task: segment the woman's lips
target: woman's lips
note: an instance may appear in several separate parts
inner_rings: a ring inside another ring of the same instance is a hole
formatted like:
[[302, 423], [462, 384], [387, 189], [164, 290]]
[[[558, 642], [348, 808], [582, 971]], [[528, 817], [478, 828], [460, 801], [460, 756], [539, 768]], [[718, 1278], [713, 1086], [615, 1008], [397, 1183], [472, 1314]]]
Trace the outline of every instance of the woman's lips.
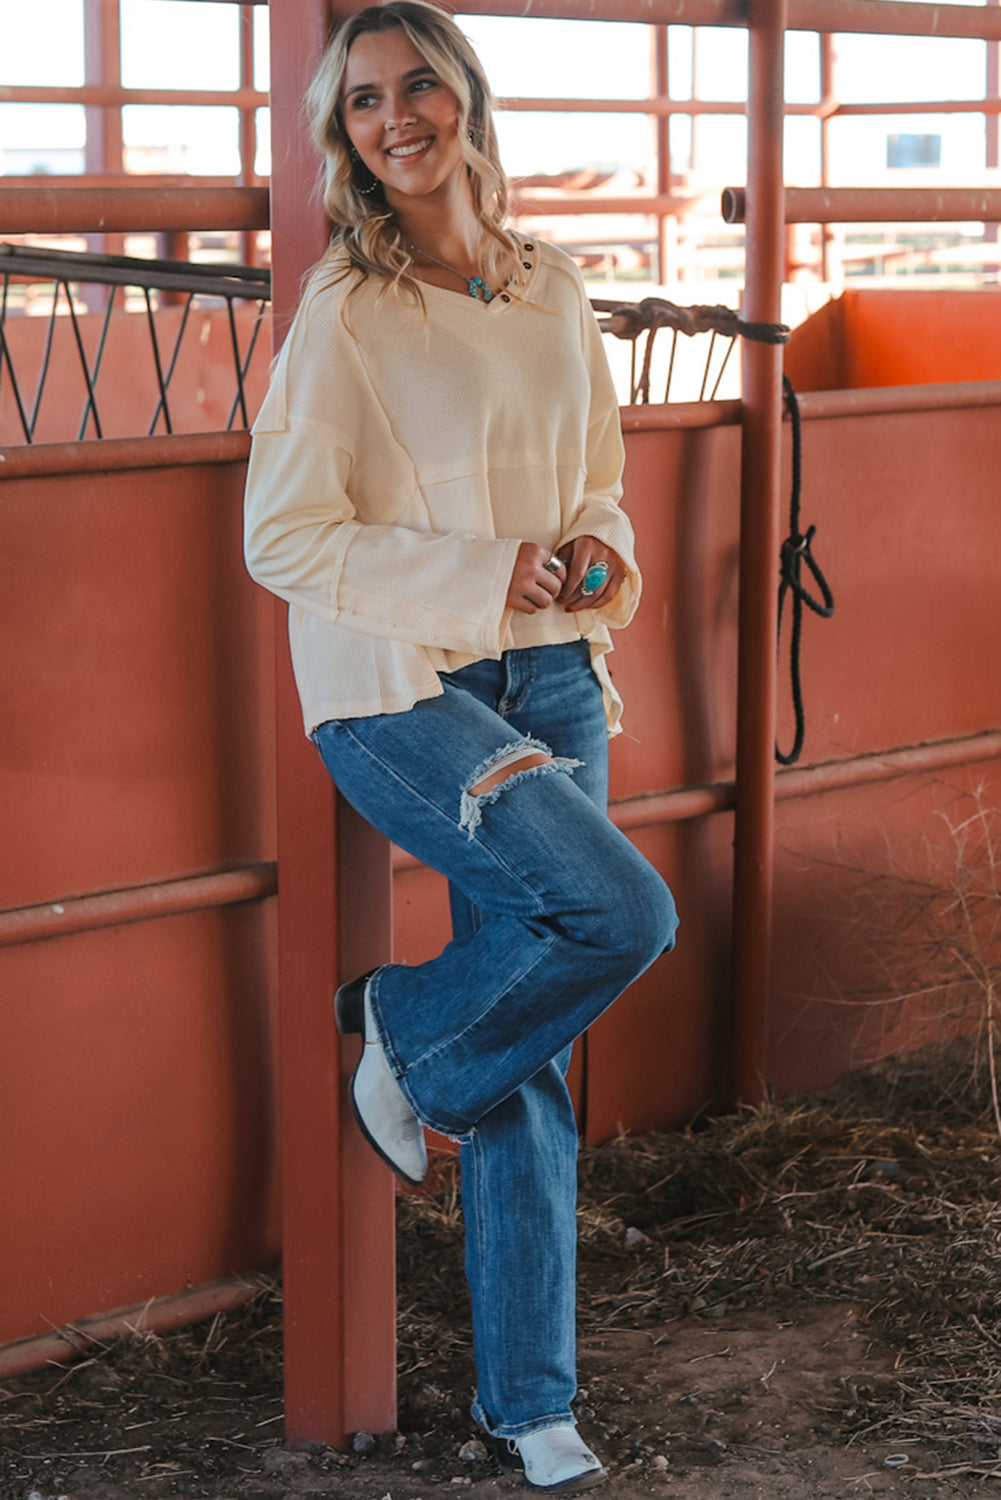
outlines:
[[429, 148], [432, 143], [432, 137], [426, 137], [416, 140], [397, 144], [387, 149], [386, 154], [397, 160], [407, 160], [419, 155]]

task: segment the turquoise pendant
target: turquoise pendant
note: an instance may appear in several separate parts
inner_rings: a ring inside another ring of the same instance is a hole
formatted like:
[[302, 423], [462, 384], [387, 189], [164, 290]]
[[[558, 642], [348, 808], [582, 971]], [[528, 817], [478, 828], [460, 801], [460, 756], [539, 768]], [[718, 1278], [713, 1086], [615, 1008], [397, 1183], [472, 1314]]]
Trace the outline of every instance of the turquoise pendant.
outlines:
[[489, 303], [492, 299], [494, 295], [485, 281], [482, 277], [477, 276], [468, 279], [467, 283], [470, 295], [474, 298]]

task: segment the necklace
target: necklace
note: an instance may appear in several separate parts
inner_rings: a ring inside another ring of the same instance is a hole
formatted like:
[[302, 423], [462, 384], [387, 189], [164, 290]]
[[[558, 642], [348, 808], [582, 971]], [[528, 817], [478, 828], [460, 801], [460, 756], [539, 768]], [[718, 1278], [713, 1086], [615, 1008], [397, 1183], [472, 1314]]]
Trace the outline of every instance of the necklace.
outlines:
[[454, 267], [436, 257], [425, 250], [419, 248], [408, 242], [407, 248], [415, 254], [449, 271], [466, 283], [468, 294], [475, 299], [488, 303], [493, 299], [494, 294], [482, 276], [467, 277]]

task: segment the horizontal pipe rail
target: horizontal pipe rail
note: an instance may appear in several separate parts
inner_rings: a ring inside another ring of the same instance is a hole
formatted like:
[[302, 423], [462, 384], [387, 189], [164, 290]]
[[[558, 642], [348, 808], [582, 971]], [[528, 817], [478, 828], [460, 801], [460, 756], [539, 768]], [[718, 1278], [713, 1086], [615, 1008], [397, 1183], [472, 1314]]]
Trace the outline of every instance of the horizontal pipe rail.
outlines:
[[[804, 421], [928, 411], [955, 410], [1001, 406], [1001, 380], [798, 393], [799, 414]], [[660, 404], [621, 408], [623, 432], [650, 432], [740, 425], [741, 402], [725, 401]]]
[[950, 767], [984, 762], [1001, 758], [1001, 729], [992, 729], [978, 734], [866, 754], [841, 761], [819, 763], [815, 765], [779, 771], [776, 777], [776, 795], [779, 800], [789, 800], [862, 786], [906, 775], [944, 770]]
[[[217, 463], [240, 463], [249, 457], [250, 436], [245, 432], [180, 435], [8, 447], [0, 450], [0, 480]], [[798, 393], [800, 412], [804, 421], [885, 414], [1001, 406], [1001, 382], [956, 382], [958, 383]], [[623, 430], [628, 433], [739, 426], [742, 404], [737, 400], [648, 404], [620, 409]]]
[[[845, 790], [908, 775], [934, 771], [1001, 758], [1001, 729], [954, 739], [869, 753], [840, 761], [822, 762], [812, 766], [778, 770], [776, 777], [776, 800], [791, 800]], [[623, 831], [678, 823], [733, 810], [735, 803], [735, 783], [730, 779], [697, 786], [685, 787], [611, 803], [609, 811], [610, 820]], [[421, 862], [406, 851], [394, 846], [391, 859], [395, 872], [421, 868]]]
[[552, 19], [577, 19], [599, 21], [624, 21], [648, 24], [671, 24], [746, 27], [746, 0], [458, 0], [457, 13]]
[[[912, 3], [908, 0], [788, 0], [788, 29], [827, 33], [854, 33], [1001, 40], [1001, 13], [997, 9], [970, 5], [947, 5], [932, 3]], [[747, 28], [747, 0], [510, 0], [460, 0], [460, 13], [544, 18], [634, 22], [655, 25], [721, 26]]]
[[[495, 100], [495, 107], [502, 112], [608, 113], [638, 113], [656, 116], [718, 114], [745, 115], [745, 104], [741, 101], [710, 101], [695, 99], [678, 99], [660, 95], [634, 98], [579, 98], [531, 96], [503, 97]], [[811, 113], [818, 106], [808, 105], [789, 105], [790, 112]]]
[[620, 413], [623, 432], [632, 432], [699, 429], [740, 425], [742, 408], [739, 400], [714, 400], [697, 402], [655, 403], [639, 406], [621, 407]]
[[28, 188], [0, 188], [0, 234], [55, 234], [99, 232], [177, 232], [207, 230], [265, 230], [269, 224], [269, 191], [264, 187], [207, 189], [147, 187], [82, 188], [39, 186]]
[[[832, 33], [841, 32], [985, 38], [1001, 40], [1001, 14], [977, 6], [903, 2], [899, 0], [788, 0], [789, 29]], [[742, 27], [747, 25], [745, 0], [600, 0], [515, 0], [459, 0], [458, 14], [512, 15], [570, 19], [639, 21], [649, 24], [673, 24]], [[233, 3], [267, 4], [269, 0], [233, 0]]]
[[944, 384], [865, 388], [850, 390], [796, 393], [803, 421], [848, 417], [882, 415], [980, 408], [1001, 407], [1001, 380]]
[[37, 191], [40, 185], [45, 191], [90, 188], [105, 192], [136, 187], [145, 189], [183, 188], [187, 191], [231, 188], [235, 182], [232, 176], [202, 173], [138, 173], [119, 172], [86, 172], [74, 174], [45, 173], [41, 180], [38, 174], [23, 174], [11, 173], [0, 176], [0, 191], [5, 193], [16, 188]]
[[1001, 11], [981, 6], [928, 3], [912, 3], [908, 0], [788, 0], [788, 29], [833, 33], [854, 33], [1001, 40]]
[[[807, 188], [787, 187], [785, 191], [785, 223], [910, 222], [957, 222], [964, 221], [1001, 222], [1001, 188]], [[737, 224], [746, 222], [747, 196], [745, 187], [726, 187], [722, 193], [721, 212], [725, 223]]]
[[85, 84], [74, 86], [16, 85], [0, 84], [0, 103], [75, 104], [87, 107], [115, 108], [138, 105], [215, 107], [220, 106], [249, 110], [268, 107], [269, 93], [251, 88], [239, 88], [232, 90], [137, 89], [109, 84]]
[[88, 283], [178, 291], [190, 294], [270, 301], [270, 272], [265, 268], [220, 265], [211, 266], [196, 262], [163, 260], [62, 251], [0, 243], [0, 275], [7, 274], [13, 279], [30, 276], [77, 284]]
[[147, 1300], [126, 1308], [67, 1324], [35, 1337], [23, 1339], [0, 1347], [0, 1379], [5, 1380], [49, 1364], [75, 1361], [97, 1349], [103, 1349], [109, 1339], [149, 1332], [161, 1333], [207, 1319], [215, 1314], [233, 1311], [269, 1290], [274, 1283], [271, 1277], [250, 1274]]
[[652, 216], [676, 214], [691, 207], [693, 199], [690, 194], [654, 194], [606, 195], [601, 193], [556, 195], [525, 189], [519, 191], [515, 182], [511, 200], [511, 210], [514, 215], [556, 216], [561, 215], [625, 215], [632, 214]]
[[[715, 101], [700, 99], [678, 99], [668, 96], [653, 96], [630, 99], [608, 99], [525, 96], [504, 98], [495, 101], [498, 110], [509, 112], [532, 112], [642, 114], [659, 117], [674, 116], [745, 116], [746, 104], [741, 100]], [[987, 97], [961, 100], [873, 101], [858, 103], [841, 103], [830, 100], [813, 102], [784, 102], [784, 115], [833, 119], [849, 116], [974, 113], [990, 115], [1001, 114], [1001, 99]]]
[[258, 862], [210, 874], [82, 896], [67, 897], [62, 900], [0, 911], [0, 948], [117, 926], [260, 900], [274, 895], [277, 890], [277, 865], [271, 862]]
[[100, 472], [105, 473], [222, 463], [245, 463], [250, 453], [250, 434], [244, 431], [189, 434], [15, 446], [0, 449], [0, 481]]

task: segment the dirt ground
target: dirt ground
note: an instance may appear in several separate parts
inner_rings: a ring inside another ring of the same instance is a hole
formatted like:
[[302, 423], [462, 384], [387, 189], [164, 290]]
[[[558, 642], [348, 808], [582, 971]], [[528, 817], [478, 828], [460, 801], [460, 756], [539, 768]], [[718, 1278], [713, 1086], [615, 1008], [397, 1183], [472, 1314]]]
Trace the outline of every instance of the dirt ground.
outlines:
[[[701, 1123], [684, 1133], [619, 1141], [584, 1152], [581, 1169], [581, 1391], [577, 1407], [581, 1429], [610, 1469], [609, 1500], [810, 1500], [893, 1495], [958, 1500], [1001, 1494], [1001, 1210], [997, 1204], [999, 1142], [977, 1056], [953, 1049], [860, 1074], [824, 1097], [792, 1101]], [[356, 1452], [285, 1446], [281, 1431], [281, 1287], [270, 1282], [239, 1312], [163, 1337], [147, 1334], [90, 1349], [75, 1365], [48, 1368], [0, 1386], [0, 1500], [305, 1500], [334, 1494], [349, 1500], [506, 1500], [521, 1489], [515, 1478], [497, 1478], [468, 1415], [471, 1368], [457, 1185], [447, 1163], [433, 1194], [400, 1197], [400, 1393], [398, 1433], [356, 1436]]]

